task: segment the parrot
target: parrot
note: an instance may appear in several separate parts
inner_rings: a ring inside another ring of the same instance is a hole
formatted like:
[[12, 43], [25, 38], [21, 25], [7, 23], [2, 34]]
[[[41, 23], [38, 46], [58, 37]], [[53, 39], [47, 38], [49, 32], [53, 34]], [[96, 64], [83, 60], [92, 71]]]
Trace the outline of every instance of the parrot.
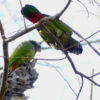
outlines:
[[15, 49], [11, 55], [9, 59], [9, 70], [12, 72], [16, 70], [18, 68], [19, 68], [22, 63], [27, 62], [32, 60], [36, 53], [37, 52], [41, 50], [41, 47], [40, 46], [37, 42], [32, 40], [27, 40], [29, 41], [24, 41], [15, 48]]
[[[62, 51], [66, 54], [68, 52], [78, 55], [82, 53], [83, 51], [83, 49], [80, 43], [81, 42], [79, 42], [75, 39], [72, 37], [72, 31], [64, 22], [59, 19], [53, 19], [55, 20], [50, 20], [46, 23], [44, 24], [46, 25], [42, 25], [38, 28], [37, 29], [38, 32], [43, 39], [49, 46], [54, 48], [58, 50], [62, 50], [61, 45], [64, 49], [64, 51]], [[35, 6], [27, 4], [27, 5], [24, 6], [26, 7], [22, 7], [21, 12], [23, 16], [34, 24], [39, 23], [41, 20], [42, 19], [46, 17], [50, 17], [50, 15], [47, 15], [40, 12]], [[56, 41], [55, 38], [52, 37], [56, 37]]]

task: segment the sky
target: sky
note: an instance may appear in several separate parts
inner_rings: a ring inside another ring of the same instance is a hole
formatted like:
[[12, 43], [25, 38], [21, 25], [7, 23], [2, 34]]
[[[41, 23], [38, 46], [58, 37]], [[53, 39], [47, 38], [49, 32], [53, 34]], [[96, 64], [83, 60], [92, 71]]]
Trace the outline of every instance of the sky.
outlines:
[[[81, 81], [79, 76], [74, 73], [72, 69], [70, 64], [66, 58], [65, 60], [55, 61], [39, 61], [36, 65], [36, 69], [39, 74], [38, 80], [34, 83], [34, 88], [32, 89], [27, 90], [25, 93], [26, 96], [30, 96], [28, 100], [67, 100], [65, 99], [71, 100], [75, 100], [76, 96], [75, 95], [71, 90], [65, 80], [67, 80], [76, 93], [78, 92]], [[61, 17], [60, 19], [70, 26], [78, 32], [84, 37], [86, 37], [90, 35], [100, 29], [100, 10], [98, 6], [92, 1], [94, 0], [84, 0], [84, 2], [83, 2], [87, 8], [87, 9], [81, 4], [76, 0], [73, 0], [73, 1], [70, 6]], [[17, 30], [21, 29], [24, 25], [23, 22], [23, 18], [20, 12], [21, 7], [20, 6], [19, 0], [4, 0], [0, 0], [0, 20], [2, 21], [4, 28], [6, 36], [9, 37], [15, 34]], [[91, 75], [93, 67], [95, 71], [95, 73], [100, 72], [100, 59], [98, 55], [87, 45], [83, 47], [83, 53], [80, 55], [69, 54], [71, 57], [78, 71], [79, 71], [87, 75]], [[68, 1], [66, 0], [22, 0], [22, 5], [29, 4], [36, 6], [41, 12], [48, 14], [52, 16], [55, 15], [61, 11]], [[9, 56], [13, 51], [17, 45], [23, 41], [33, 39], [31, 40], [35, 40], [39, 42], [42, 40], [36, 30], [33, 31], [17, 39], [9, 44]], [[52, 49], [48, 50], [42, 50], [42, 52], [41, 53], [37, 53], [35, 57], [38, 58], [47, 58], [54, 59], [63, 58], [64, 54], [60, 51]], [[89, 100], [90, 96], [90, 82], [86, 80], [84, 80], [84, 86], [80, 95], [79, 100]], [[100, 92], [100, 88], [94, 85], [93, 100], [99, 100], [100, 96], [99, 94]], [[93, 40], [100, 39], [100, 33], [97, 34], [88, 40]], [[0, 35], [0, 56], [3, 56], [2, 51], [2, 39]], [[92, 44], [99, 52], [100, 50], [100, 43], [96, 43], [98, 44]], [[0, 57], [0, 66], [3, 66], [3, 57]], [[73, 33], [73, 37], [77, 39], [78, 40], [82, 40], [78, 37]], [[98, 82], [100, 81], [100, 77], [98, 76], [94, 79]], [[59, 75], [58, 71], [63, 75], [64, 79]], [[30, 22], [26, 20], [27, 25], [31, 24]], [[43, 46], [47, 46], [44, 42]], [[54, 66], [49, 66], [48, 63], [52, 65]], [[88, 8], [88, 12], [86, 11]], [[97, 1], [100, 2], [99, 0]]]

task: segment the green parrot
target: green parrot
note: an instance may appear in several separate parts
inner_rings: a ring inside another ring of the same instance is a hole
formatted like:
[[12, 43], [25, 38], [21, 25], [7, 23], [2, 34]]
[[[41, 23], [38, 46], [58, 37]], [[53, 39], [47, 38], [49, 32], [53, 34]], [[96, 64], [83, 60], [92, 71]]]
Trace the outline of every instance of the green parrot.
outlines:
[[[81, 45], [78, 41], [73, 38], [72, 37], [72, 33], [71, 29], [68, 28], [65, 23], [58, 19], [54, 19], [56, 20], [49, 20], [46, 24], [45, 22], [45, 27], [44, 25], [39, 27], [40, 28], [37, 28], [38, 31], [40, 35], [43, 39], [49, 46], [53, 47], [58, 50], [62, 50], [60, 43], [61, 45], [62, 43], [62, 47], [66, 50], [64, 50], [65, 55], [68, 51], [70, 52], [79, 55], [77, 54], [81, 54], [83, 50]], [[21, 11], [22, 15], [32, 22], [33, 24], [37, 23], [42, 19], [45, 17], [49, 17], [49, 15], [44, 14], [40, 13], [40, 11], [35, 7], [31, 5], [27, 5], [21, 9]], [[55, 38], [53, 38], [53, 36], [56, 37], [56, 41]]]
[[11, 55], [9, 61], [9, 67], [10, 71], [14, 71], [15, 70], [19, 67], [20, 67], [20, 65], [24, 62], [29, 61], [33, 60], [32, 59], [35, 55], [37, 51], [40, 51], [41, 47], [40, 46], [37, 42], [30, 40], [29, 41], [25, 41], [18, 45]]

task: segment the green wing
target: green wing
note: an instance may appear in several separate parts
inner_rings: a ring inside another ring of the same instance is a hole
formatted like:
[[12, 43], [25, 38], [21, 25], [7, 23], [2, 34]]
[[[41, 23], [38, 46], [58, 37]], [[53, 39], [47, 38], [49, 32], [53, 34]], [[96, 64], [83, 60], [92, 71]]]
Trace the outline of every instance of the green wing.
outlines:
[[[52, 20], [54, 21], [49, 21], [46, 25], [47, 29], [60, 41], [64, 46], [67, 41], [68, 41], [72, 34], [72, 32], [64, 23], [59, 20]], [[55, 43], [57, 42], [52, 38], [53, 37], [49, 35], [47, 31], [44, 27], [41, 27], [38, 29], [40, 34], [46, 43], [51, 46], [57, 49], [60, 47], [57, 45], [59, 43]]]
[[[21, 64], [26, 61], [30, 61], [32, 58], [32, 56], [33, 58], [35, 54], [35, 50], [32, 44], [31, 43], [26, 41], [27, 42], [22, 42], [14, 51], [11, 56], [9, 60], [10, 68], [11, 70], [12, 66], [12, 63], [15, 62], [16, 64], [16, 68], [20, 66], [20, 64]], [[24, 57], [29, 57], [27, 59]]]

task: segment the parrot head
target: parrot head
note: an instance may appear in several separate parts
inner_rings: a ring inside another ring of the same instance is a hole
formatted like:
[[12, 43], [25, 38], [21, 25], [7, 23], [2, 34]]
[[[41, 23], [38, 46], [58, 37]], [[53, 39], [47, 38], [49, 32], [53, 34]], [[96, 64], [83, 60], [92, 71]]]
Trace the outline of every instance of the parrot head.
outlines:
[[41, 46], [36, 42], [32, 40], [28, 41], [34, 46], [35, 50], [36, 51], [40, 52], [41, 50]]
[[[67, 50], [71, 53], [78, 55], [82, 53], [83, 49], [80, 43], [81, 42], [79, 42], [76, 40], [72, 38], [71, 37], [69, 41], [64, 47], [69, 49]], [[65, 53], [66, 53], [66, 52], [65, 51]]]
[[83, 50], [81, 44], [79, 42], [78, 44], [69, 49], [69, 52], [73, 53], [77, 55], [82, 53]]
[[21, 11], [21, 12], [23, 15], [25, 17], [29, 20], [34, 24], [36, 23], [44, 17], [39, 11], [37, 8], [31, 5], [24, 5], [26, 6], [22, 8]]

